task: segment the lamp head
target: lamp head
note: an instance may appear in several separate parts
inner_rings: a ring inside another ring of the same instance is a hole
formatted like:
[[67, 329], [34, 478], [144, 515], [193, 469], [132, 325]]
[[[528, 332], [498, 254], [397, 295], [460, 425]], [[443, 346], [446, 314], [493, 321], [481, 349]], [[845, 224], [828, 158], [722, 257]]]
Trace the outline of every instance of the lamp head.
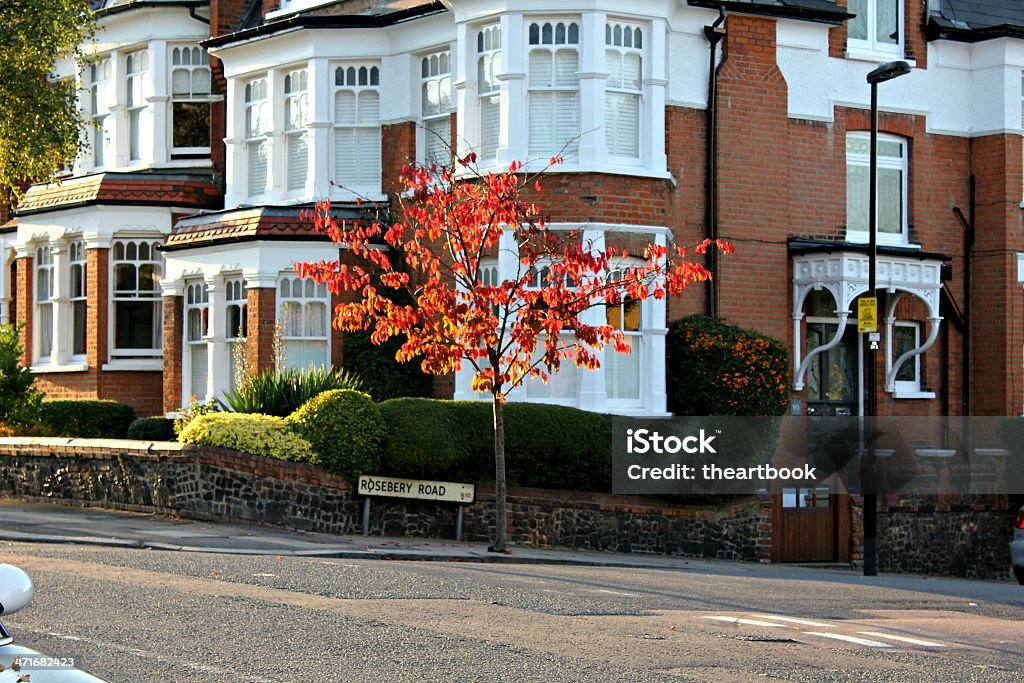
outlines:
[[867, 75], [866, 79], [868, 83], [872, 85], [893, 79], [910, 73], [911, 69], [910, 65], [905, 61], [900, 60], [881, 64]]

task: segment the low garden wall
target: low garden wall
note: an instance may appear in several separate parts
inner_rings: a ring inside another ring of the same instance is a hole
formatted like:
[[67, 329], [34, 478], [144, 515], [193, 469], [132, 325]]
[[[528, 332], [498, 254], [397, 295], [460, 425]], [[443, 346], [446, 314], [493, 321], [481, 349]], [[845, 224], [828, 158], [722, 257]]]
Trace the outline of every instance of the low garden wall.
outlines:
[[[179, 515], [189, 518], [252, 522], [334, 534], [360, 534], [362, 506], [348, 482], [309, 466], [217, 448], [165, 442], [13, 437], [0, 438], [0, 497]], [[769, 499], [749, 499], [718, 507], [698, 507], [655, 502], [648, 498], [513, 487], [509, 492], [510, 540], [518, 545], [550, 546], [742, 560], [769, 560], [771, 550], [771, 504]], [[371, 534], [392, 536], [453, 537], [457, 510], [450, 504], [375, 498], [371, 507]], [[492, 487], [477, 486], [477, 501], [464, 510], [464, 539], [483, 543], [493, 538], [495, 521]]]

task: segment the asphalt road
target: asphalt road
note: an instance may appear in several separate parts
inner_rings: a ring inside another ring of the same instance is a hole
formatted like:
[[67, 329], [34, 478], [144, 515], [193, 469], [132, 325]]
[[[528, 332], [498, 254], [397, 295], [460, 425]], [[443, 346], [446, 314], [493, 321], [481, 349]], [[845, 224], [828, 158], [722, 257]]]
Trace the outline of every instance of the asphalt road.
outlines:
[[683, 570], [483, 564], [224, 555], [78, 546], [7, 543], [0, 545], [0, 560], [24, 567], [36, 580], [36, 600], [28, 609], [4, 619], [19, 643], [57, 657], [75, 657], [87, 670], [111, 681], [620, 681], [1020, 681], [1024, 665], [1024, 587], [1003, 583], [905, 577], [862, 578], [852, 573], [725, 563], [695, 563]]

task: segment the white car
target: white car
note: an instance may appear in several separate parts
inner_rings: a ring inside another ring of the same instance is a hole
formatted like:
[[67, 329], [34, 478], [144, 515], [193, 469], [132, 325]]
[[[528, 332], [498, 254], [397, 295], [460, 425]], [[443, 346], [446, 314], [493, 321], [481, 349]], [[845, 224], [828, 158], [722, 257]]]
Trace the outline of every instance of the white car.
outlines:
[[1013, 538], [1010, 544], [1010, 549], [1012, 568], [1013, 574], [1021, 585], [1024, 585], [1024, 507], [1023, 505], [1016, 515], [1014, 522]]
[[[20, 683], [26, 681], [33, 683], [105, 683], [100, 679], [73, 668], [72, 659], [45, 655], [13, 643], [13, 638], [0, 622], [0, 683]], [[0, 564], [0, 617], [14, 613], [26, 607], [32, 601], [33, 585], [27, 574], [20, 569], [8, 564]]]

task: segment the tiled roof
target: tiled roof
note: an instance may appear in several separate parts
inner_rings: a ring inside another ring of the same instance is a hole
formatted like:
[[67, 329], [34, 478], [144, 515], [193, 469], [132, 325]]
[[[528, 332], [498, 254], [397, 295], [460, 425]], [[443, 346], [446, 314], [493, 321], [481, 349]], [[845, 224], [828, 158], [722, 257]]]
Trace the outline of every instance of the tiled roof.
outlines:
[[1024, 26], [1024, 2], [1020, 0], [941, 0], [939, 17], [945, 19], [954, 25], [975, 29], [1004, 25]]
[[837, 22], [849, 17], [846, 7], [841, 6], [834, 0], [687, 0], [690, 5], [717, 9], [721, 7], [731, 11], [744, 11], [757, 14], [801, 18], [820, 21]]
[[20, 216], [90, 204], [153, 205], [189, 208], [215, 208], [222, 204], [222, 192], [211, 177], [199, 175], [172, 175], [141, 173], [119, 173], [109, 172], [67, 179], [61, 182], [33, 186], [26, 192], [17, 209], [17, 215]]
[[[260, 239], [325, 240], [329, 239], [315, 231], [312, 220], [302, 214], [309, 206], [280, 207], [274, 206], [259, 206], [202, 214], [182, 219], [174, 227], [165, 244], [165, 250], [174, 250], [208, 245], [220, 242]], [[340, 220], [353, 220], [363, 216], [361, 210], [354, 206], [335, 207], [331, 212]]]

